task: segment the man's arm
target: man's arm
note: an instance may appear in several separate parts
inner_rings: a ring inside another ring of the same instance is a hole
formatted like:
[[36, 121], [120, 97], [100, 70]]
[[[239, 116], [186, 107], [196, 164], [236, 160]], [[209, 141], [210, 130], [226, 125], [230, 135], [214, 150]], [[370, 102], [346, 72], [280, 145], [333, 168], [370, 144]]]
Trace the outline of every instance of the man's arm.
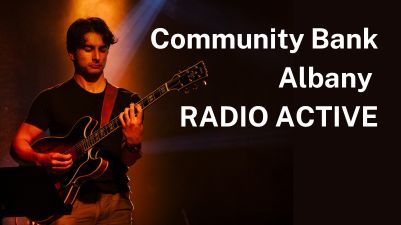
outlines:
[[125, 108], [124, 112], [120, 113], [119, 117], [122, 127], [124, 138], [123, 148], [122, 159], [125, 164], [129, 166], [133, 165], [137, 159], [141, 158], [141, 153], [140, 148], [134, 151], [129, 151], [131, 148], [140, 146], [142, 141], [143, 131], [143, 111], [141, 105], [132, 103], [129, 108]]
[[39, 166], [44, 166], [50, 168], [52, 172], [57, 172], [66, 170], [72, 166], [72, 157], [70, 153], [66, 155], [54, 152], [44, 153], [39, 153], [34, 151], [31, 146], [32, 144], [44, 131], [37, 127], [33, 125], [26, 123], [22, 123], [17, 132], [14, 138], [12, 143], [12, 147], [11, 151], [13, 151], [15, 157], [21, 161]]
[[122, 154], [122, 161], [123, 161], [125, 165], [129, 166], [133, 165], [136, 161], [142, 157], [141, 144], [133, 145], [129, 146], [125, 140], [124, 139], [122, 146], [123, 151]]

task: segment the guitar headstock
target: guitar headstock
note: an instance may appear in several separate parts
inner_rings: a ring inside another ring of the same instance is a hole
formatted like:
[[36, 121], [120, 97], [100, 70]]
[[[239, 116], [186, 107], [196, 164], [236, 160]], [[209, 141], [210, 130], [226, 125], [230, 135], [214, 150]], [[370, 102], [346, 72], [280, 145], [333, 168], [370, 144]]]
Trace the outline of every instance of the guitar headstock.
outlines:
[[196, 90], [198, 88], [202, 86], [206, 86], [207, 85], [206, 80], [208, 78], [208, 74], [206, 66], [204, 62], [200, 61], [194, 65], [174, 75], [167, 83], [168, 89], [171, 90], [181, 91], [184, 90], [187, 94], [191, 88]]

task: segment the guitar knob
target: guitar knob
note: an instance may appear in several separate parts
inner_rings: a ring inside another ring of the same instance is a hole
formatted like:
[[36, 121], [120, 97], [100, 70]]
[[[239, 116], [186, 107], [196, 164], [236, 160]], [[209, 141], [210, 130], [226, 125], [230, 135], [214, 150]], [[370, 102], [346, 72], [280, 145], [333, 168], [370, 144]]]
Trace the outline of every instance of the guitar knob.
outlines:
[[204, 80], [202, 83], [205, 87], [207, 85], [207, 81]]

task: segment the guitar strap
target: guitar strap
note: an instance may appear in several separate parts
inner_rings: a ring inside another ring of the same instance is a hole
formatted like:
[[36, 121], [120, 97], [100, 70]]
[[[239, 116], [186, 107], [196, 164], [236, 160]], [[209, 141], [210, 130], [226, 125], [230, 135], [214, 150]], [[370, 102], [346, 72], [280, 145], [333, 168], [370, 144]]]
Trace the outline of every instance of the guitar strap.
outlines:
[[107, 82], [106, 86], [105, 93], [102, 106], [101, 116], [101, 120], [100, 127], [102, 127], [108, 123], [110, 119], [112, 111], [114, 106], [118, 91], [118, 88]]

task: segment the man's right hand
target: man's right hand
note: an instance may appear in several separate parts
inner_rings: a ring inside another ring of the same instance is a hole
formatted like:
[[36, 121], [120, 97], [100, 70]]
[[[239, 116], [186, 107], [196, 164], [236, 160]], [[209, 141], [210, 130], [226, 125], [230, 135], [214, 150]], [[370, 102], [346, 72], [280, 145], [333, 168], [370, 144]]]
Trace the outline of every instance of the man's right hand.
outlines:
[[34, 164], [38, 166], [43, 166], [47, 168], [52, 172], [57, 173], [62, 173], [68, 170], [73, 164], [72, 155], [70, 154], [63, 154], [56, 152], [40, 153], [36, 152], [31, 148], [31, 144], [41, 135], [45, 132], [39, 128], [27, 123], [23, 123], [18, 130], [16, 135], [13, 140], [12, 147], [13, 154], [16, 159], [26, 163]]
[[72, 155], [70, 154], [63, 154], [55, 152], [51, 152], [47, 153], [38, 153], [35, 161], [36, 165], [41, 166], [43, 166], [47, 168], [52, 172], [57, 173], [61, 173], [67, 171], [73, 164]]

